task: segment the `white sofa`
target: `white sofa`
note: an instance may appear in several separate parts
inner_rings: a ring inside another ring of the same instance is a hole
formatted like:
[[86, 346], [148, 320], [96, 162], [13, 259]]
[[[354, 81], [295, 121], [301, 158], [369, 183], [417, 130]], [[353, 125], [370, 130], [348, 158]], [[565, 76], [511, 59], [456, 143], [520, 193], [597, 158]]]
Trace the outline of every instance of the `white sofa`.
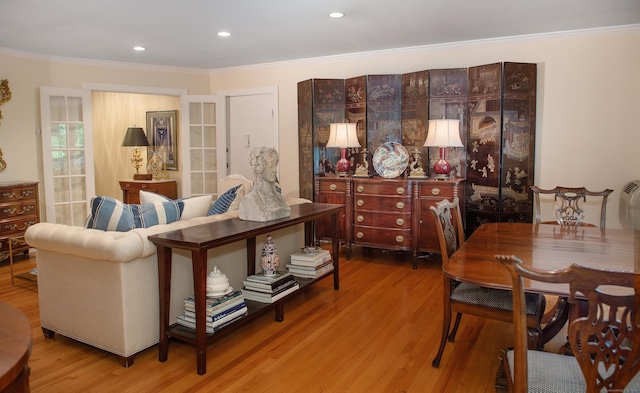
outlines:
[[[123, 366], [127, 367], [132, 364], [137, 353], [159, 342], [159, 296], [156, 246], [146, 238], [150, 235], [220, 220], [230, 219], [238, 216], [237, 204], [235, 200], [228, 212], [221, 214], [193, 218], [145, 228], [138, 228], [125, 232], [106, 231], [48, 223], [40, 223], [29, 227], [25, 234], [27, 243], [36, 249], [40, 318], [44, 336], [51, 338], [56, 333], [118, 355]], [[208, 266], [209, 272], [215, 266], [229, 277], [231, 287], [240, 289], [246, 274], [246, 242], [236, 242], [209, 252]], [[170, 317], [172, 322], [183, 310], [183, 299], [193, 293], [191, 254], [175, 250], [173, 255]], [[286, 261], [289, 255], [304, 245], [304, 226], [300, 225], [272, 233], [282, 260]], [[304, 199], [286, 199], [290, 205], [311, 202]], [[257, 253], [261, 252], [261, 245], [266, 239], [257, 238]]]

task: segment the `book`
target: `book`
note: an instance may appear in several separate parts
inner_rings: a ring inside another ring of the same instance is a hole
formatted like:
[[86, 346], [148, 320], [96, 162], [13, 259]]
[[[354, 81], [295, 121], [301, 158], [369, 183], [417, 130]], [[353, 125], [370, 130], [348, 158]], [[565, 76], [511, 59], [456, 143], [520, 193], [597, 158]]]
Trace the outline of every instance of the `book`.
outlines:
[[[225, 295], [217, 297], [206, 297], [206, 309], [214, 309], [242, 295], [241, 291], [237, 290]], [[185, 306], [190, 305], [195, 306], [195, 300], [194, 296], [190, 296], [184, 300]]]
[[294, 292], [299, 289], [299, 285], [296, 281], [295, 284], [283, 291], [276, 294], [272, 294], [262, 293], [245, 289], [242, 290], [245, 299], [263, 303], [272, 303]]
[[260, 283], [266, 283], [271, 284], [278, 281], [286, 278], [292, 275], [286, 271], [279, 271], [272, 277], [268, 277], [261, 274], [256, 274], [248, 276], [245, 280]]
[[294, 276], [290, 274], [283, 279], [278, 281], [271, 284], [263, 283], [259, 283], [252, 281], [247, 280], [243, 280], [243, 284], [245, 288], [252, 289], [259, 291], [272, 293], [278, 291], [278, 290], [291, 284], [291, 282], [295, 280]]
[[[206, 320], [209, 321], [216, 321], [224, 317], [229, 314], [234, 312], [241, 308], [246, 307], [246, 303], [244, 302], [244, 298], [242, 298], [242, 301], [219, 310], [212, 314], [207, 313]], [[195, 311], [191, 310], [186, 310], [185, 308], [184, 315], [195, 319], [195, 315], [196, 315]]]
[[[231, 318], [227, 321], [223, 322], [218, 325], [214, 327], [206, 323], [206, 333], [210, 334], [214, 333], [218, 331], [224, 327], [244, 317], [247, 313], [242, 314], [239, 314], [238, 316]], [[195, 321], [188, 320], [182, 316], [178, 316], [176, 323], [182, 326], [196, 330], [195, 329], [196, 325], [195, 326]]]
[[291, 273], [291, 269], [302, 271], [313, 272], [322, 268], [328, 265], [332, 265], [333, 264], [332, 259], [326, 261], [321, 264], [314, 266], [310, 266], [291, 264], [286, 264], [286, 266], [289, 270]]
[[326, 262], [327, 260], [331, 260], [331, 253], [327, 250], [321, 250], [316, 253], [312, 253], [298, 252], [291, 254], [290, 262], [293, 264], [309, 266], [314, 266]]
[[[240, 290], [239, 292], [239, 296], [235, 297], [224, 303], [219, 304], [213, 307], [206, 307], [206, 315], [210, 316], [235, 306], [244, 302], [244, 299]], [[185, 303], [184, 307], [185, 311], [195, 312], [195, 303]]]
[[327, 274], [333, 271], [334, 269], [333, 263], [320, 269], [316, 270], [312, 272], [311, 271], [299, 270], [293, 270], [291, 271], [294, 276], [302, 278], [316, 278]]
[[[214, 328], [221, 325], [226, 322], [236, 318], [236, 317], [246, 315], [248, 310], [246, 304], [241, 307], [231, 312], [227, 313], [215, 320], [208, 318], [205, 323], [205, 326], [209, 327]], [[177, 317], [177, 321], [184, 321], [189, 322], [195, 324], [196, 321], [195, 316], [188, 316], [183, 314]]]

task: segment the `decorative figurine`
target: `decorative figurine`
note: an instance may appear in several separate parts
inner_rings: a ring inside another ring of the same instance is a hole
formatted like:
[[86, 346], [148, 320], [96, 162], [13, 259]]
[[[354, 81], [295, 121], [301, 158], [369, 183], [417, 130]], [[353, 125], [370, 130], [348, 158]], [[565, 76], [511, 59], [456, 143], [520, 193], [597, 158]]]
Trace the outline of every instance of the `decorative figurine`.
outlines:
[[362, 163], [358, 163], [356, 169], [355, 173], [353, 177], [371, 177], [373, 176], [369, 175], [369, 169], [368, 171], [369, 166], [368, 161], [368, 152], [366, 148], [363, 148], [361, 152], [362, 156]]
[[261, 259], [261, 267], [262, 267], [264, 276], [269, 277], [274, 277], [276, 273], [279, 263], [279, 255], [275, 244], [272, 240], [272, 235], [267, 235], [266, 239], [267, 239], [263, 246], [262, 250]]
[[225, 274], [224, 274], [215, 266], [208, 276], [206, 280], [206, 286], [207, 296], [211, 297], [215, 297], [222, 296], [229, 293], [233, 290], [229, 285], [229, 280]]
[[419, 148], [414, 148], [412, 152], [413, 153], [412, 158], [410, 165], [410, 169], [409, 178], [426, 178], [426, 175], [422, 167], [421, 162], [421, 156]]

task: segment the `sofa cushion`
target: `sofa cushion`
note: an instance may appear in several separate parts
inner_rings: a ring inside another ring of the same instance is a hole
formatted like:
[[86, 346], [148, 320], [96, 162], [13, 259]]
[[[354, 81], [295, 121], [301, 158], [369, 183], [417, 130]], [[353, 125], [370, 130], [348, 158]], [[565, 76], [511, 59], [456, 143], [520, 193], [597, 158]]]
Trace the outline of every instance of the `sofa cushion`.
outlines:
[[98, 229], [106, 231], [117, 231], [124, 232], [135, 228], [134, 218], [130, 206], [114, 198], [98, 196], [92, 198], [90, 205], [91, 211], [86, 223], [86, 228]]
[[158, 202], [138, 205], [126, 204], [114, 198], [101, 196], [92, 197], [91, 204], [91, 212], [86, 223], [86, 228], [98, 229], [106, 231], [117, 231], [124, 232], [136, 228], [142, 228], [160, 224], [165, 224], [178, 220], [180, 217], [182, 202], [171, 201], [169, 202]]
[[227, 191], [218, 198], [211, 206], [207, 214], [207, 215], [220, 214], [226, 213], [229, 209], [229, 208], [236, 197], [236, 191], [243, 185], [237, 185]]
[[[182, 202], [184, 207], [179, 220], [187, 220], [196, 217], [202, 217], [206, 216], [211, 205], [212, 199], [212, 195], [203, 195], [201, 196], [181, 198], [176, 201], [178, 202]], [[162, 195], [151, 192], [141, 190], [139, 193], [140, 197], [140, 201], [142, 204], [160, 202], [171, 202], [172, 200]]]
[[218, 186], [218, 193], [223, 194], [227, 191], [239, 185], [242, 185], [236, 191], [236, 196], [235, 198], [229, 207], [229, 210], [239, 210], [239, 205], [240, 201], [252, 186], [252, 181], [243, 175], [235, 173], [237, 174], [231, 174], [220, 180]]
[[135, 205], [128, 205], [131, 207], [134, 219], [135, 228], [145, 228], [161, 224], [167, 224], [176, 221], [180, 219], [183, 205], [183, 202], [173, 201], [167, 202], [158, 202]]

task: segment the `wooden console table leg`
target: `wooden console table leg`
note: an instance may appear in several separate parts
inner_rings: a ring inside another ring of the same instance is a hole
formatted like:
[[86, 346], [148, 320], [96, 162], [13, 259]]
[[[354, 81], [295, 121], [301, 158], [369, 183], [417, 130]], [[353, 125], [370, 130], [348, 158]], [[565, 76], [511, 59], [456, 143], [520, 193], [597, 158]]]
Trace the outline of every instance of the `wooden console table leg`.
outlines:
[[206, 373], [206, 340], [207, 336], [206, 327], [206, 289], [207, 267], [207, 250], [193, 250], [192, 255], [194, 290], [194, 302], [196, 317], [196, 346], [197, 374], [202, 375]]
[[166, 361], [168, 357], [168, 337], [169, 317], [170, 303], [171, 281], [172, 249], [158, 245], [157, 248], [159, 285], [159, 306], [160, 322], [159, 331], [159, 361], [162, 362]]
[[[334, 269], [333, 273], [334, 283], [334, 290], [339, 290], [339, 248], [338, 231], [333, 229], [332, 234], [332, 252]], [[331, 215], [331, 228], [337, 228], [338, 222], [338, 213], [336, 213]]]

